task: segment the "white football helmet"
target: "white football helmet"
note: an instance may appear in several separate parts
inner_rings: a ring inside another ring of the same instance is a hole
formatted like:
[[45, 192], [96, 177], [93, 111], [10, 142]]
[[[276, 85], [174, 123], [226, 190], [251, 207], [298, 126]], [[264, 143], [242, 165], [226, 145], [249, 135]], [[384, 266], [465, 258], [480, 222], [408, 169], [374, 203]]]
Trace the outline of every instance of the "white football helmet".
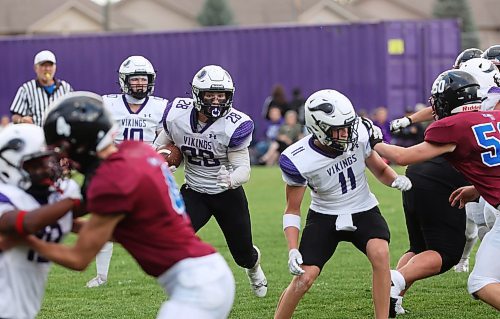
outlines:
[[[221, 67], [216, 65], [207, 65], [197, 72], [192, 81], [192, 95], [195, 109], [210, 118], [215, 119], [225, 116], [228, 113], [232, 106], [233, 97], [235, 88], [232, 79], [228, 72]], [[205, 102], [203, 98], [205, 93], [210, 91], [213, 92], [224, 92], [226, 95], [226, 99], [225, 103], [216, 104], [212, 104], [209, 102]]]
[[44, 132], [41, 127], [31, 124], [10, 124], [1, 131], [0, 138], [0, 180], [5, 183], [27, 190], [31, 186], [32, 182], [29, 173], [23, 167], [24, 163], [33, 159], [47, 156], [54, 153], [47, 149], [44, 137]]
[[491, 60], [489, 60], [482, 58], [474, 58], [464, 62], [460, 65], [459, 70], [465, 71], [474, 76], [478, 82], [480, 86], [480, 90], [486, 92], [493, 86], [500, 86], [500, 72]]
[[[130, 56], [120, 65], [119, 72], [119, 82], [122, 92], [126, 94], [130, 95], [138, 99], [142, 99], [149, 95], [153, 94], [156, 76], [156, 73], [152, 65], [149, 60], [142, 56]], [[130, 76], [139, 76], [143, 75], [148, 77], [148, 82], [147, 89], [144, 93], [142, 90], [134, 92], [131, 87], [129, 82]]]
[[[357, 129], [358, 123], [357, 116], [350, 100], [345, 96], [336, 90], [326, 89], [314, 93], [305, 101], [305, 122], [307, 128], [322, 144], [343, 152], [349, 149], [352, 150], [357, 145], [358, 135]], [[347, 139], [343, 138], [334, 137], [334, 130], [348, 127], [348, 135]]]

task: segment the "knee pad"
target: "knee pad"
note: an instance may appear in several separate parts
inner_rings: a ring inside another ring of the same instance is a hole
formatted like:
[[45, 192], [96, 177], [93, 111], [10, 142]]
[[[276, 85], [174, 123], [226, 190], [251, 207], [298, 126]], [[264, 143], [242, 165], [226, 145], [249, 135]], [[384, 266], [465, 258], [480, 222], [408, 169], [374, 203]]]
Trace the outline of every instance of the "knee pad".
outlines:
[[466, 240], [471, 240], [477, 237], [478, 233], [478, 228], [476, 223], [472, 220], [468, 218], [466, 219], [466, 223], [465, 234]]
[[475, 224], [483, 224], [485, 223], [484, 218], [484, 203], [482, 202], [477, 203], [475, 202], [470, 202], [465, 205], [466, 214], [467, 218], [468, 219], [472, 220]]
[[454, 256], [442, 252], [438, 252], [440, 255], [442, 259], [442, 263], [441, 268], [439, 274], [441, 274], [447, 271], [457, 264], [460, 260], [461, 256], [459, 255]]

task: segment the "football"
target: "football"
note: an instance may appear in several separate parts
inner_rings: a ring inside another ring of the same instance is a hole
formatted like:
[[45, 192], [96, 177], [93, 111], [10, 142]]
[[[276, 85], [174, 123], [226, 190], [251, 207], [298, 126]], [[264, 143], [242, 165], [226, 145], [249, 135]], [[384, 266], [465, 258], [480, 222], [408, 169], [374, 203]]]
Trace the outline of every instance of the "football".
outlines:
[[169, 144], [159, 148], [157, 151], [160, 155], [162, 155], [164, 159], [167, 163], [169, 167], [174, 165], [177, 169], [178, 168], [182, 162], [183, 158], [183, 155], [181, 151], [178, 147], [173, 144]]

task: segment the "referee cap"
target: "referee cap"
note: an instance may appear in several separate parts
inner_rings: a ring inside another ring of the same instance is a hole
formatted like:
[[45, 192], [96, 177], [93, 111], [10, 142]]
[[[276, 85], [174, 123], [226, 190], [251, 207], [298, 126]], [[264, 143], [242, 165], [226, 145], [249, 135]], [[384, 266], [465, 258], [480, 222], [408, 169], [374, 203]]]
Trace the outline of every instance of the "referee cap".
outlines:
[[51, 62], [55, 64], [56, 62], [56, 58], [53, 52], [52, 52], [48, 50], [44, 50], [39, 52], [35, 55], [34, 62], [35, 65], [38, 64], [45, 62]]

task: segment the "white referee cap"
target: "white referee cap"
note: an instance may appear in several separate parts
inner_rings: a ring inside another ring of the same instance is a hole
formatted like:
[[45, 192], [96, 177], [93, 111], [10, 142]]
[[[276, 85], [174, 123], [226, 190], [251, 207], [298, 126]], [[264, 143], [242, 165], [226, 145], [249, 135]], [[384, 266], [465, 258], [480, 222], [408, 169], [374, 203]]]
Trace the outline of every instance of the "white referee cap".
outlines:
[[35, 55], [34, 62], [35, 65], [38, 64], [45, 62], [51, 62], [55, 64], [56, 62], [56, 58], [53, 52], [52, 52], [48, 50], [44, 50], [39, 52]]

